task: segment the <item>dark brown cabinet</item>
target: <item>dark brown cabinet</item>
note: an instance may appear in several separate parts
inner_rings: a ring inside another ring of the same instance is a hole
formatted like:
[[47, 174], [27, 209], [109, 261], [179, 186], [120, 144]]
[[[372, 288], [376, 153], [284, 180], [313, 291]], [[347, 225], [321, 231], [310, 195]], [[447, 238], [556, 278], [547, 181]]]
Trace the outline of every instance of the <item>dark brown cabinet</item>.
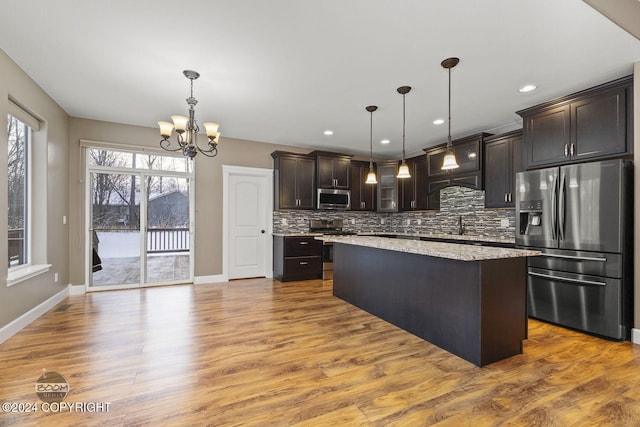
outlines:
[[522, 147], [522, 130], [515, 131], [487, 138], [485, 142], [484, 153], [484, 171], [485, 207], [490, 208], [515, 207], [515, 174], [524, 170], [524, 163]]
[[351, 161], [350, 165], [351, 199], [351, 210], [370, 211], [375, 210], [375, 197], [377, 189], [377, 184], [367, 184], [365, 183], [369, 169], [369, 162]]
[[441, 169], [441, 167], [447, 150], [446, 143], [429, 149], [425, 149], [427, 158], [428, 178], [428, 205], [429, 209], [440, 209], [440, 190], [450, 186], [461, 186], [479, 190], [483, 189], [482, 173], [483, 165], [483, 156], [484, 140], [492, 134], [480, 133], [452, 141], [452, 146], [455, 153], [459, 168], [447, 171]]
[[427, 154], [405, 160], [410, 171], [411, 177], [399, 180], [400, 194], [400, 209], [404, 211], [415, 210], [421, 210], [428, 209], [428, 181]]
[[274, 278], [282, 282], [287, 281], [299, 280], [322, 279], [322, 242], [316, 239], [312, 236], [274, 236]]
[[377, 212], [398, 212], [398, 180], [396, 177], [398, 169], [398, 161], [387, 161], [385, 162], [377, 162], [377, 169], [378, 188], [377, 197]]
[[452, 145], [459, 168], [450, 171], [442, 170], [441, 168], [447, 149], [445, 144], [425, 150], [426, 152], [429, 178], [454, 175], [459, 175], [467, 173], [480, 172], [482, 167], [482, 141], [490, 134], [481, 133], [453, 141]]
[[315, 180], [315, 159], [311, 157], [302, 155], [278, 151], [271, 153], [274, 160], [274, 209], [313, 209], [316, 189]]
[[316, 161], [317, 179], [317, 184], [318, 188], [350, 189], [350, 156], [339, 155], [337, 154], [314, 151], [309, 156], [315, 156]]
[[546, 103], [516, 112], [523, 117], [525, 159], [527, 168], [532, 168], [623, 156], [632, 153], [632, 136], [631, 118], [632, 78], [629, 76]]

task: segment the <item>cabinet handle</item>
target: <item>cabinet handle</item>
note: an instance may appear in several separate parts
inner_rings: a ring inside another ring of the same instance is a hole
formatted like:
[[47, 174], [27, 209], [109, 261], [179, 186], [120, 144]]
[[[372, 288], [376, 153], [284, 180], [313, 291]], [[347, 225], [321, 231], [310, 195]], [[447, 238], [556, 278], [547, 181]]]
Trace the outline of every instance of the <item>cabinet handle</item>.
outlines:
[[310, 243], [306, 241], [302, 241], [298, 243], [301, 245], [307, 245]]
[[300, 262], [299, 265], [307, 265], [310, 263], [308, 262]]
[[568, 144], [565, 144], [564, 149], [564, 156], [567, 157], [568, 155]]
[[508, 193], [505, 193], [504, 196], [504, 202], [508, 202]]
[[507, 201], [511, 202], [513, 201], [512, 198], [512, 193], [509, 193], [509, 198], [508, 196], [509, 200]]
[[361, 208], [364, 208], [362, 209], [366, 208], [366, 202], [361, 202]]
[[575, 145], [576, 144], [572, 143], [570, 145], [570, 155], [573, 156], [574, 156], [575, 152]]

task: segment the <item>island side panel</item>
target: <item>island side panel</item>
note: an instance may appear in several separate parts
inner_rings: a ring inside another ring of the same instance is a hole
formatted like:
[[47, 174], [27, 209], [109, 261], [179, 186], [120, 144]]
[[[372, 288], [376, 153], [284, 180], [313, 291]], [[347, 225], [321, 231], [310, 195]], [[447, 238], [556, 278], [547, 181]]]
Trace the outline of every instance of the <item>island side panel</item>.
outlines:
[[480, 270], [480, 261], [467, 262], [347, 244], [334, 243], [334, 295], [354, 305], [481, 367]]
[[481, 317], [482, 321], [481, 334], [482, 355], [481, 359], [482, 365], [488, 364], [518, 354], [522, 354], [522, 340], [527, 338], [526, 284], [527, 272], [527, 259], [522, 257], [481, 261]]

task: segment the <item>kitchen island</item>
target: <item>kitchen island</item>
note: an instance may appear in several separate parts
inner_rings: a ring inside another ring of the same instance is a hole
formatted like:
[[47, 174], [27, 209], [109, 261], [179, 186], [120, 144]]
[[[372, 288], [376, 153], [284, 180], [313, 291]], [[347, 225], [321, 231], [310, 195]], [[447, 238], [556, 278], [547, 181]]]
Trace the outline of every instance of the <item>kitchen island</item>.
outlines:
[[436, 242], [359, 236], [323, 236], [316, 239], [333, 241], [334, 247], [334, 266], [333, 295], [350, 303], [478, 366], [482, 366], [522, 353], [522, 342], [527, 336], [526, 290], [527, 270], [526, 257], [540, 255], [537, 251]]

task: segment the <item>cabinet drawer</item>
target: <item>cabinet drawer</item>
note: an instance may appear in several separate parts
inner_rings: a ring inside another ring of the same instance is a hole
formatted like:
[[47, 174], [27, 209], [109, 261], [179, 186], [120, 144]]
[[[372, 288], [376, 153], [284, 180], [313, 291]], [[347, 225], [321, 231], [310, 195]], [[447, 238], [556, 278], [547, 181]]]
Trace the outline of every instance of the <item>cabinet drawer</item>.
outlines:
[[322, 252], [322, 242], [311, 236], [307, 237], [285, 237], [285, 245], [284, 256], [287, 257], [312, 256], [320, 256]]
[[322, 258], [318, 256], [313, 257], [301, 257], [285, 258], [285, 275], [288, 281], [289, 280], [297, 278], [302, 279], [322, 278]]

